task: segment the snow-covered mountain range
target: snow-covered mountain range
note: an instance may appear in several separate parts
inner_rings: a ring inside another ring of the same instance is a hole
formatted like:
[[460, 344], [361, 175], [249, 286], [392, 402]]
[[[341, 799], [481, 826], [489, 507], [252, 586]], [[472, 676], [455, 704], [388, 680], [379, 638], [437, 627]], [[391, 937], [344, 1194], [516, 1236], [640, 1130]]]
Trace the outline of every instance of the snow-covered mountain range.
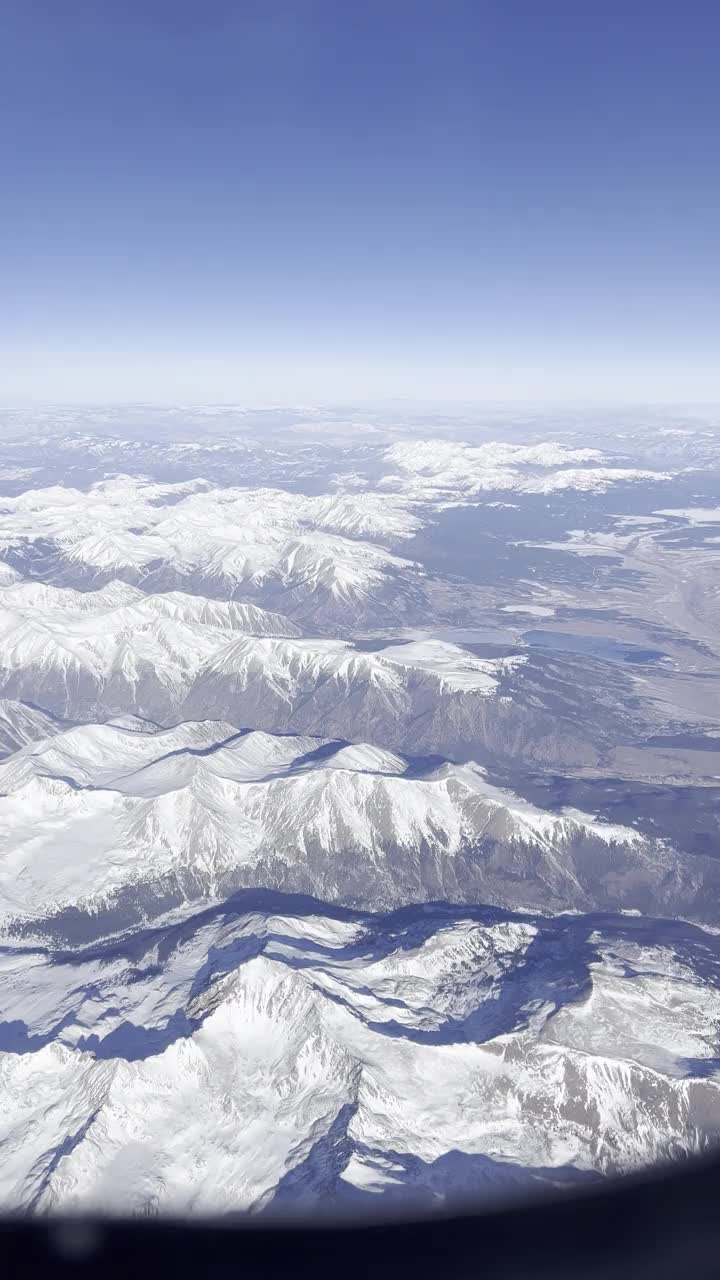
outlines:
[[364, 475], [337, 476], [334, 482], [345, 491], [309, 495], [262, 487], [220, 487], [200, 478], [166, 484], [127, 474], [100, 480], [84, 490], [58, 485], [27, 490], [0, 500], [0, 550], [11, 563], [69, 585], [101, 585], [115, 577], [146, 587], [187, 589], [224, 597], [251, 592], [259, 603], [308, 620], [322, 610], [328, 625], [391, 625], [422, 618], [428, 599], [427, 573], [403, 553], [403, 545], [440, 510], [496, 493], [547, 494], [567, 491], [603, 493], [617, 484], [658, 483], [671, 477], [666, 472], [602, 465], [604, 457], [597, 449], [571, 448], [556, 442], [527, 446], [491, 442], [478, 447], [442, 441], [414, 441], [382, 450]]
[[2, 956], [5, 1021], [0, 1026], [2, 1092], [0, 1191], [5, 1205], [42, 1212], [93, 1207], [114, 1213], [313, 1210], [369, 1211], [378, 1195], [426, 1205], [520, 1193], [534, 1186], [562, 1188], [703, 1148], [720, 1128], [720, 1087], [715, 1076], [720, 1001], [717, 941], [686, 927], [603, 917], [510, 917], [500, 912], [405, 909], [391, 917], [326, 911], [317, 903], [264, 894], [131, 939], [70, 955], [52, 950], [6, 948]]
[[269, 887], [333, 902], [386, 908], [426, 899], [560, 910], [639, 909], [720, 923], [717, 905], [720, 872], [714, 859], [697, 857], [691, 866], [662, 841], [650, 840], [632, 828], [612, 825], [571, 809], [549, 814], [493, 784], [479, 766], [411, 760], [370, 745], [234, 729], [230, 724], [205, 721], [152, 732], [146, 725], [114, 723], [76, 727], [26, 745], [0, 765], [4, 821], [1, 841], [0, 920], [9, 934], [36, 937], [66, 929], [71, 918], [76, 936], [93, 935], [114, 932], [161, 915], [219, 901], [240, 887]]
[[590, 432], [528, 420], [526, 434], [442, 420], [435, 438], [395, 417], [250, 414], [231, 409], [158, 412], [127, 412], [126, 432], [116, 431], [112, 413], [39, 415], [34, 432], [8, 424], [0, 476], [0, 994], [0, 1200], [22, 1210], [98, 1208], [131, 1213], [366, 1209], [379, 1197], [428, 1204], [579, 1183], [705, 1148], [720, 1128], [720, 875], [717, 566], [706, 516], [720, 505], [708, 435], [669, 437], [663, 450], [632, 426]]
[[202, 481], [164, 485], [123, 476], [97, 483], [87, 492], [56, 486], [4, 499], [0, 513], [0, 545], [13, 564], [70, 585], [101, 585], [118, 577], [136, 585], [186, 589], [226, 597], [242, 591], [269, 606], [281, 601], [284, 610], [305, 617], [322, 608], [329, 622], [369, 619], [378, 609], [397, 622], [424, 599], [422, 570], [385, 545], [408, 538], [421, 523], [404, 501], [375, 494], [303, 497], [276, 489], [218, 489]]
[[390, 447], [383, 457], [389, 473], [379, 483], [389, 491], [397, 489], [416, 499], [454, 503], [470, 501], [495, 490], [525, 494], [551, 494], [565, 490], [603, 492], [617, 484], [670, 479], [667, 472], [645, 470], [631, 467], [607, 466], [602, 452], [594, 448], [572, 448], [556, 442], [527, 445], [493, 441], [474, 447], [461, 442], [415, 441], [410, 447], [404, 442]]
[[175, 592], [148, 594], [117, 579], [92, 592], [15, 579], [0, 588], [0, 697], [35, 704], [63, 719], [92, 721], [132, 713], [162, 724], [211, 717], [233, 720], [234, 725], [374, 741], [381, 746], [423, 754], [592, 763], [604, 741], [631, 739], [644, 729], [632, 682], [621, 671], [605, 668], [597, 689], [578, 689], [578, 677], [587, 670], [587, 661], [568, 658], [527, 649], [484, 657], [462, 644], [421, 633], [422, 639], [392, 638], [367, 642], [302, 635], [297, 622], [246, 602], [217, 600]]

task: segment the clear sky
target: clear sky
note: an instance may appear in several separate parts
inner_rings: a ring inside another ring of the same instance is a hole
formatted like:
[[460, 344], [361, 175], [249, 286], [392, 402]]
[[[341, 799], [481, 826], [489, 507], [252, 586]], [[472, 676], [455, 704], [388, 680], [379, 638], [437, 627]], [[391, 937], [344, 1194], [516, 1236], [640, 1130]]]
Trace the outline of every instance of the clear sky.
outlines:
[[0, 402], [55, 400], [322, 401], [383, 396], [454, 398], [720, 400], [720, 2], [714, 0], [166, 0], [4, 0], [0, 8]]

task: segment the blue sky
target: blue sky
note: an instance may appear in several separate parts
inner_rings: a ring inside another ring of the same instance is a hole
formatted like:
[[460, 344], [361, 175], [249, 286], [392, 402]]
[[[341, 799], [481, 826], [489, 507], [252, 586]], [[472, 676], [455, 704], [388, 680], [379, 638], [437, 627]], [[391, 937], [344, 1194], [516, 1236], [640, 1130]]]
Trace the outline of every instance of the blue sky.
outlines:
[[381, 0], [109, 0], [4, 0], [0, 46], [0, 245], [3, 303], [0, 315], [0, 400], [164, 400], [266, 402], [363, 398], [720, 400], [720, 4], [703, 0]]

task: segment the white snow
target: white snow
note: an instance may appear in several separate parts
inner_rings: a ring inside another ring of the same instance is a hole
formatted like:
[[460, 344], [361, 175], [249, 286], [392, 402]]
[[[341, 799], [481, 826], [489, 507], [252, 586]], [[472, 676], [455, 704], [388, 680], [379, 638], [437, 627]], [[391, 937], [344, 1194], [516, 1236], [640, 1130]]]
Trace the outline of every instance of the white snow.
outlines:
[[[0, 553], [48, 575], [87, 591], [26, 578], [0, 562], [0, 923], [4, 934], [0, 957], [0, 1201], [14, 1210], [209, 1213], [269, 1207], [289, 1174], [317, 1208], [343, 1184], [371, 1194], [423, 1191], [435, 1201], [577, 1172], [630, 1170], [667, 1154], [697, 1150], [720, 1131], [720, 975], [710, 931], [653, 939], [637, 907], [682, 901], [693, 919], [708, 859], [688, 865], [667, 843], [573, 807], [551, 812], [526, 801], [475, 763], [438, 762], [429, 752], [498, 742], [507, 759], [543, 713], [560, 737], [529, 654], [481, 659], [460, 643], [485, 636], [472, 622], [486, 599], [497, 623], [497, 595], [467, 586], [449, 625], [435, 607], [452, 586], [412, 560], [415, 535], [449, 507], [532, 508], [565, 491], [592, 494], [671, 478], [667, 472], [619, 465], [601, 450], [555, 442], [473, 444], [408, 436], [381, 452], [400, 432], [349, 419], [332, 429], [369, 453], [313, 496], [275, 487], [221, 486], [201, 478], [169, 484], [117, 473], [119, 455], [134, 461], [140, 441], [74, 437], [56, 444], [71, 463], [83, 448], [106, 478], [84, 490], [54, 485], [0, 498]], [[551, 594], [530, 580], [507, 582], [503, 614], [554, 617]], [[229, 444], [213, 443], [201, 424], [202, 441], [168, 444], [166, 460], [217, 469]], [[695, 523], [720, 523], [720, 509], [697, 507], [620, 519], [627, 531], [672, 517]], [[619, 554], [578, 529], [553, 546], [582, 555]], [[599, 902], [626, 912], [622, 930], [582, 920]], [[431, 905], [471, 898], [493, 908]], [[304, 1161], [325, 1170], [319, 1193]], [[237, 439], [234, 466], [253, 454]], [[31, 481], [31, 471], [9, 467], [8, 478]], [[210, 425], [227, 410], [197, 409]], [[354, 643], [335, 634], [385, 638]]]
[[604, 492], [616, 483], [662, 480], [670, 478], [667, 473], [638, 469], [599, 465], [585, 466], [576, 464], [598, 464], [604, 461], [602, 452], [591, 448], [573, 448], [554, 442], [531, 445], [492, 442], [478, 446], [443, 440], [406, 441], [385, 451], [385, 460], [391, 469], [381, 482], [384, 489], [404, 493], [418, 501], [430, 502], [446, 500], [453, 506], [489, 491], [506, 490], [530, 494], [547, 494], [568, 489], [583, 491]]
[[490, 694], [498, 688], [499, 676], [518, 669], [528, 660], [523, 654], [500, 659], [481, 659], [459, 646], [440, 640], [429, 638], [409, 641], [400, 645], [391, 645], [376, 652], [375, 657], [392, 665], [428, 671], [437, 676], [444, 685], [456, 691], [470, 690]]
[[511, 604], [502, 606], [500, 611], [517, 614], [521, 614], [540, 617], [549, 617], [555, 615], [556, 609], [553, 607], [525, 604]]
[[691, 507], [689, 508], [667, 509], [661, 509], [654, 513], [658, 516], [681, 518], [692, 524], [720, 523], [720, 507], [713, 508]]
[[183, 578], [198, 578], [230, 588], [243, 584], [256, 589], [271, 582], [282, 589], [325, 592], [342, 605], [367, 597], [391, 574], [408, 567], [409, 563], [380, 544], [410, 537], [421, 522], [404, 500], [371, 493], [310, 497], [267, 488], [211, 488], [204, 482], [162, 485], [126, 476], [119, 476], [94, 484], [87, 493], [58, 486], [26, 492], [0, 503], [0, 547], [24, 537], [52, 539], [69, 564], [94, 573], [134, 572], [139, 580], [151, 564], [163, 564]]
[[[531, 950], [543, 927], [519, 920], [430, 922], [428, 935], [414, 943], [326, 916], [255, 915], [213, 917], [132, 961], [121, 950], [66, 965], [32, 952], [4, 956], [1, 960], [5, 1011], [49, 1042], [0, 1056], [2, 1094], [0, 1196], [9, 1209], [202, 1214], [269, 1206], [287, 1173], [296, 1171], [313, 1213], [332, 1204], [332, 1181], [319, 1191], [302, 1182], [302, 1164], [344, 1116], [341, 1140], [332, 1147], [336, 1178], [371, 1193], [429, 1191], [439, 1206], [452, 1195], [499, 1196], [534, 1179], [559, 1180], [564, 1169], [628, 1172], [673, 1151], [694, 1151], [720, 1123], [720, 1079], [689, 1072], [688, 1061], [713, 1062], [720, 993], [670, 950], [599, 933], [589, 939], [588, 983], [577, 992], [565, 985], [565, 952], [545, 936], [541, 969], [535, 969]], [[549, 977], [555, 981], [559, 1007], [540, 994]], [[121, 1053], [123, 1028], [140, 1056]]]
[[[414, 856], [424, 846], [431, 847], [442, 876], [464, 849], [498, 842], [511, 869], [515, 850], [522, 866], [527, 848], [537, 851], [535, 874], [572, 899], [583, 892], [567, 850], [588, 836], [633, 850], [641, 868], [655, 857], [634, 829], [606, 824], [573, 809], [552, 815], [492, 784], [479, 766], [446, 764], [417, 775], [397, 755], [363, 744], [342, 747], [316, 738], [255, 732], [236, 735], [230, 725], [205, 722], [155, 732], [130, 730], [106, 724], [74, 728], [22, 748], [0, 765], [0, 920], [40, 919], [68, 906], [89, 910], [111, 905], [123, 889], [147, 885], [149, 911], [157, 887], [168, 876], [192, 873], [188, 902], [201, 894], [214, 901], [228, 875], [251, 870], [271, 855], [282, 872], [279, 887], [293, 889], [305, 879], [317, 896], [340, 898], [347, 887], [346, 855], [371, 871], [387, 895], [392, 858]], [[267, 869], [256, 874], [265, 883]]]

